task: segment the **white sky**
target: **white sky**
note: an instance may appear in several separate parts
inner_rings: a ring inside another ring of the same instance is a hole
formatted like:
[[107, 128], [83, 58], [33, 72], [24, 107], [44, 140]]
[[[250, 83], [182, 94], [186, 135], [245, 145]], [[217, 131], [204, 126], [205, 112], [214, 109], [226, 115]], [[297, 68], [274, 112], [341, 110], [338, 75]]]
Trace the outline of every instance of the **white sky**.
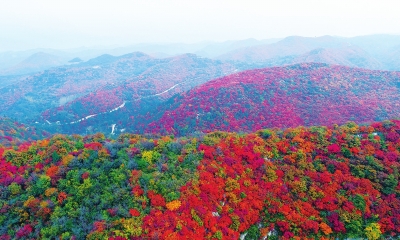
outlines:
[[41, 47], [52, 48], [70, 48], [84, 46], [126, 45], [147, 42], [178, 42], [191, 43], [205, 40], [220, 41], [254, 38], [258, 39], [279, 38], [293, 35], [310, 36], [332, 35], [345, 37], [381, 33], [400, 35], [400, 1], [396, 0], [333, 0], [242, 0], [100, 0], [0, 0], [0, 51], [9, 50], [18, 50]]

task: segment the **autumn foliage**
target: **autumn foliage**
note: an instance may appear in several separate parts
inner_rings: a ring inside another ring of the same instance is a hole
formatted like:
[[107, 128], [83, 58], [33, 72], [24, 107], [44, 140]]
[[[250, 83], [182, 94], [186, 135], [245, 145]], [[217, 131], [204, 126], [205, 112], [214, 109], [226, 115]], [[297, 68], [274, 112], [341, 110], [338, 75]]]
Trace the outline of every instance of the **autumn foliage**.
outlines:
[[400, 159], [400, 121], [394, 120], [364, 125], [349, 122], [342, 126], [275, 129], [266, 129], [247, 134], [213, 132], [192, 137], [145, 137], [126, 133], [115, 140], [106, 139], [102, 134], [83, 136], [70, 136], [58, 135], [46, 140], [27, 143], [19, 146], [0, 146], [0, 239], [9, 239], [183, 239], [258, 239], [266, 236], [270, 239], [331, 239], [356, 238], [375, 239], [400, 237], [400, 186], [399, 181]]

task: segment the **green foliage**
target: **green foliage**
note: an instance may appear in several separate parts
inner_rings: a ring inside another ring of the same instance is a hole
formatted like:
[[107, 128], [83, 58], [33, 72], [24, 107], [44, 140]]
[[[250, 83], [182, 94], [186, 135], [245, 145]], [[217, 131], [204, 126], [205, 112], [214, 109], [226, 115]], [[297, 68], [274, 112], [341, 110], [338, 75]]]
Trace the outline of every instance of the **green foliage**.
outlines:
[[395, 188], [396, 188], [398, 184], [398, 180], [393, 174], [389, 174], [387, 178], [383, 181], [383, 187], [382, 192], [386, 194], [391, 194], [395, 192]]
[[352, 196], [348, 199], [353, 202], [354, 206], [358, 209], [364, 212], [366, 207], [366, 203], [364, 197], [362, 195], [358, 194], [353, 196]]
[[36, 183], [33, 187], [32, 193], [33, 192], [35, 196], [42, 194], [44, 194], [45, 190], [49, 188], [50, 186], [50, 177], [49, 177], [45, 175], [41, 175], [38, 179]]
[[351, 151], [347, 148], [342, 148], [341, 151], [344, 157], [349, 158], [353, 157], [352, 156], [352, 155]]
[[246, 235], [244, 239], [247, 240], [259, 239], [261, 236], [260, 230], [259, 230], [258, 226], [254, 225], [252, 225], [248, 230]]
[[81, 141], [77, 141], [75, 145], [75, 147], [79, 150], [84, 148], [84, 143]]
[[21, 191], [21, 186], [14, 182], [12, 183], [8, 186], [8, 190], [12, 193], [10, 194], [16, 195], [20, 193]]
[[54, 163], [59, 161], [61, 158], [59, 154], [55, 151], [52, 153], [52, 158]]

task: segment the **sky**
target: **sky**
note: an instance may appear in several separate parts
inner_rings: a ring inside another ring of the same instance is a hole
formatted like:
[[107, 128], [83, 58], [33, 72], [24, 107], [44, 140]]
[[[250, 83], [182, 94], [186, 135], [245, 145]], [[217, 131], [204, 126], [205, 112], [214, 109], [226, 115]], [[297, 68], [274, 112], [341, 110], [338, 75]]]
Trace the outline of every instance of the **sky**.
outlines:
[[82, 47], [109, 46], [125, 46], [140, 43], [193, 43], [203, 41], [217, 41], [238, 40], [252, 38], [258, 39], [281, 38], [294, 35], [309, 37], [328, 35], [347, 37], [374, 34], [389, 34], [400, 35], [400, 20], [398, 0], [272, 0], [118, 0], [0, 0], [0, 51], [17, 50], [23, 50], [35, 48], [51, 48], [62, 49]]

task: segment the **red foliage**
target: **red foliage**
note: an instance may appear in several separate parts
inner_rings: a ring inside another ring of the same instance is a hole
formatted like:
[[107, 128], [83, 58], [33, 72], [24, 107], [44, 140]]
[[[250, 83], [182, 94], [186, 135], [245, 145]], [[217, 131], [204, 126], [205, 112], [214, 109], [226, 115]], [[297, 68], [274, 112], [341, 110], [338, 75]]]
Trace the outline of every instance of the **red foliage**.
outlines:
[[57, 199], [60, 205], [61, 204], [62, 204], [65, 199], [67, 198], [67, 194], [64, 192], [60, 192], [58, 195]]
[[84, 147], [88, 149], [95, 150], [100, 150], [102, 148], [102, 144], [97, 142], [92, 142], [94, 143], [88, 143], [84, 144]]
[[54, 165], [50, 167], [46, 170], [46, 175], [50, 177], [51, 178], [55, 178], [58, 174], [59, 168], [58, 166], [54, 166]]
[[87, 179], [89, 177], [90, 173], [88, 172], [84, 172], [81, 176], [82, 179]]
[[138, 210], [134, 209], [130, 209], [129, 212], [131, 215], [131, 216], [136, 217], [140, 216], [140, 212]]
[[117, 214], [118, 210], [115, 208], [111, 208], [113, 209], [107, 209], [107, 211], [111, 217], [115, 216]]
[[152, 190], [148, 191], [148, 196], [150, 199], [151, 205], [154, 207], [165, 207], [166, 202], [163, 196], [159, 194], [157, 194], [153, 191]]
[[327, 148], [330, 153], [335, 153], [333, 154], [338, 153], [341, 151], [341, 147], [340, 149], [339, 145], [335, 144], [332, 144], [327, 147], [329, 148]]
[[29, 236], [29, 235], [33, 230], [32, 226], [29, 224], [27, 224], [20, 228], [16, 234], [17, 238], [23, 238]]

